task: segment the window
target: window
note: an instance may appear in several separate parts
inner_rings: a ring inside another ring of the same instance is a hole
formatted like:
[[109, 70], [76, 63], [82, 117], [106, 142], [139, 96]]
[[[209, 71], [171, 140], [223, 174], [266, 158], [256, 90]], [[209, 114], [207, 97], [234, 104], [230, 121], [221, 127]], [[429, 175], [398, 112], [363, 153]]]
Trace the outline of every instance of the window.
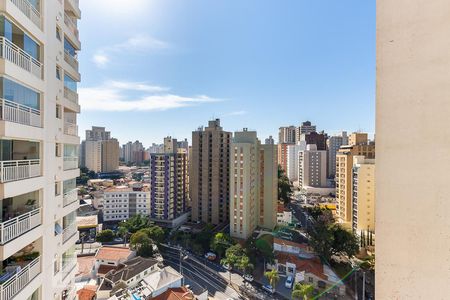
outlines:
[[56, 38], [60, 41], [62, 40], [61, 35], [61, 30], [57, 25], [56, 30]]
[[61, 105], [57, 104], [56, 105], [56, 117], [57, 119], [61, 119], [62, 117], [62, 109]]
[[16, 82], [6, 78], [0, 77], [0, 97], [13, 102], [17, 103], [39, 110], [40, 108], [40, 93], [39, 93]]
[[61, 194], [61, 182], [55, 182], [55, 196], [57, 196]]
[[62, 153], [61, 149], [61, 145], [60, 143], [56, 143], [55, 146], [55, 156], [57, 157], [61, 157], [61, 151]]
[[61, 80], [61, 68], [58, 66], [56, 66], [56, 78], [59, 80]]

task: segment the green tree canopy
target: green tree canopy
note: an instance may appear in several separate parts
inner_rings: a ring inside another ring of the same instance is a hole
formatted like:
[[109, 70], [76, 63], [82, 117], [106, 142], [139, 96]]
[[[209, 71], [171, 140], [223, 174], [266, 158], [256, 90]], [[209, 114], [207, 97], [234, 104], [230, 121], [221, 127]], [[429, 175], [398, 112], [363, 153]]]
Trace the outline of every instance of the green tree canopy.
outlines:
[[223, 257], [227, 248], [228, 248], [235, 243], [234, 242], [230, 236], [224, 233], [220, 232], [215, 235], [211, 241], [210, 248], [221, 257]]
[[141, 229], [147, 228], [151, 226], [151, 223], [148, 217], [138, 214], [119, 224], [119, 227], [125, 227], [128, 231], [130, 233], [134, 233], [140, 230]]
[[272, 270], [265, 272], [264, 274], [267, 278], [270, 284], [274, 290], [275, 290], [277, 282], [278, 282], [280, 278], [277, 270], [276, 269], [272, 269]]
[[293, 187], [290, 181], [286, 175], [285, 172], [279, 164], [278, 169], [278, 198], [282, 200], [285, 204], [289, 203], [293, 193]]
[[110, 242], [114, 240], [115, 235], [113, 231], [109, 229], [105, 229], [97, 233], [96, 237], [96, 241], [99, 242]]
[[312, 295], [314, 290], [314, 286], [308, 284], [304, 284], [296, 283], [292, 292], [292, 299], [297, 299], [302, 300], [300, 299], [307, 300], [308, 300], [311, 295]]

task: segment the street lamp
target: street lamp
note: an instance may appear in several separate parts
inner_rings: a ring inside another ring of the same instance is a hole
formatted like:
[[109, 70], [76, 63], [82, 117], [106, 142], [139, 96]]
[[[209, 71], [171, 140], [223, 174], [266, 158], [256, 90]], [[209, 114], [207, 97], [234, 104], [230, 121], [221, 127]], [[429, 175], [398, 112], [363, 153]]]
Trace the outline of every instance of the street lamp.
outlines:
[[179, 249], [179, 265], [180, 273], [183, 277], [182, 278], [182, 285], [185, 285], [183, 284], [184, 278], [182, 270], [182, 261], [188, 259], [188, 255], [184, 255], [183, 257], [182, 249]]

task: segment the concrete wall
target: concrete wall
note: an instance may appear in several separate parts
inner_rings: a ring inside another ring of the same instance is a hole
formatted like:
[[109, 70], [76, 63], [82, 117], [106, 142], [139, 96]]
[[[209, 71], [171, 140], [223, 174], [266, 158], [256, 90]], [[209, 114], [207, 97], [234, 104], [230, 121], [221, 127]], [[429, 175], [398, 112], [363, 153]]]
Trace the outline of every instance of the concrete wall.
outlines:
[[450, 276], [450, 201], [448, 192], [450, 159], [450, 128], [449, 124], [450, 107], [450, 0], [377, 0], [377, 86], [376, 119], [377, 157], [376, 182], [377, 203], [376, 212], [377, 247], [376, 252], [376, 299], [448, 299]]

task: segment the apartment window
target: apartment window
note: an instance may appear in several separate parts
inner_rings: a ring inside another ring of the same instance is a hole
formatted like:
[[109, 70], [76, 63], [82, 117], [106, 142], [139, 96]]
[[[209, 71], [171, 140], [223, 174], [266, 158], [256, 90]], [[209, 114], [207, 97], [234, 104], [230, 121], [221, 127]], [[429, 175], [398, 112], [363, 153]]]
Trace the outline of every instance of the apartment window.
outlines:
[[0, 77], [0, 97], [13, 102], [17, 103], [39, 110], [40, 108], [40, 93], [39, 93], [16, 82], [6, 78]]
[[67, 74], [64, 74], [64, 86], [71, 90], [75, 92], [77, 91], [77, 81], [71, 77]]
[[60, 143], [56, 143], [55, 146], [55, 156], [57, 157], [61, 157], [62, 151], [61, 145]]
[[57, 119], [61, 119], [62, 117], [62, 109], [61, 105], [57, 104], [56, 105], [56, 117]]
[[59, 196], [61, 193], [61, 182], [55, 182], [55, 196]]
[[57, 25], [56, 30], [56, 37], [60, 42], [62, 39], [61, 34], [61, 30]]
[[61, 68], [58, 66], [56, 66], [56, 78], [59, 80], [61, 80]]

